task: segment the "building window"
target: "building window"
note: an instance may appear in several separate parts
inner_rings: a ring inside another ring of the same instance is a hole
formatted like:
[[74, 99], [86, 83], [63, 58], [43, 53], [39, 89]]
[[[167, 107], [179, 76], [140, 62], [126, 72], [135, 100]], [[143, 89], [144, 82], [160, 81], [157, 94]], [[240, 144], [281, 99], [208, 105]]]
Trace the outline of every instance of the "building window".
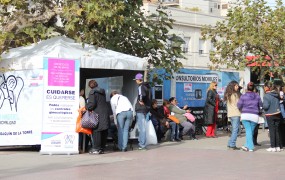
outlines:
[[210, 47], [211, 45], [210, 50], [211, 51], [216, 51], [216, 49], [211, 41]]
[[162, 0], [162, 2], [174, 2], [176, 0]]
[[199, 42], [199, 54], [201, 55], [205, 53], [205, 40], [200, 39]]
[[188, 53], [189, 51], [190, 37], [184, 37], [184, 39], [185, 43], [182, 45], [182, 49], [183, 53]]
[[228, 9], [228, 4], [222, 4], [222, 9]]

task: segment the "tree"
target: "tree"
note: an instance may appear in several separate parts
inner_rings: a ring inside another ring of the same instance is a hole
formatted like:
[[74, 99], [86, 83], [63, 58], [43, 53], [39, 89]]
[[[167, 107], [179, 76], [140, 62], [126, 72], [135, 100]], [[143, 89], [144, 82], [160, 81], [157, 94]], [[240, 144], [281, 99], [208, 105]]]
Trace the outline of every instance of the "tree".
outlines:
[[[25, 45], [59, 35], [65, 35], [79, 42], [91, 44], [97, 47], [102, 47], [132, 55], [147, 59], [149, 69], [156, 68], [160, 69], [164, 68], [166, 73], [161, 76], [165, 78], [170, 76], [183, 66], [178, 59], [183, 58], [180, 46], [169, 46], [169, 41], [172, 37], [172, 41], [181, 45], [183, 41], [175, 35], [170, 35], [168, 30], [172, 28], [173, 20], [169, 18], [167, 11], [164, 7], [158, 5], [157, 13], [146, 16], [142, 8], [142, 0], [137, 1], [119, 0], [31, 0], [27, 1], [19, 0], [0, 0], [0, 30], [0, 52], [1, 54], [11, 48]], [[153, 77], [155, 81], [160, 81], [158, 74], [154, 73]]]
[[[255, 62], [259, 65], [266, 63], [270, 67], [265, 70], [263, 75], [269, 72], [274, 73], [282, 71], [281, 65], [284, 65], [285, 49], [285, 38], [284, 34], [285, 30], [285, 10], [281, 0], [276, 0], [276, 7], [273, 8], [266, 4], [266, 0], [239, 0], [236, 6], [229, 10], [227, 15], [227, 19], [221, 22], [217, 22], [215, 26], [208, 26], [203, 29], [202, 33], [204, 38], [211, 40], [216, 50], [211, 52], [210, 57], [213, 68], [227, 67], [228, 68], [234, 68], [238, 70], [243, 69], [249, 63]], [[252, 55], [257, 57], [249, 62], [246, 58], [247, 55]]]

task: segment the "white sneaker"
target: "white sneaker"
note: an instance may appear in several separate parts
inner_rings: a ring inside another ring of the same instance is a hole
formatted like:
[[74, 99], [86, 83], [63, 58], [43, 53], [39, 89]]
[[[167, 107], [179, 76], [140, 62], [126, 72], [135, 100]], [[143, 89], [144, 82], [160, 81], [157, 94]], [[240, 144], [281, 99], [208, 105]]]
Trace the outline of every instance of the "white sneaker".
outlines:
[[275, 148], [277, 152], [280, 152], [281, 151], [280, 147], [277, 147]]
[[243, 146], [241, 148], [242, 150], [247, 152], [248, 151], [249, 151], [247, 147]]
[[266, 151], [271, 152], [276, 152], [276, 148], [270, 148], [266, 149]]
[[248, 150], [249, 152], [253, 152], [253, 150]]

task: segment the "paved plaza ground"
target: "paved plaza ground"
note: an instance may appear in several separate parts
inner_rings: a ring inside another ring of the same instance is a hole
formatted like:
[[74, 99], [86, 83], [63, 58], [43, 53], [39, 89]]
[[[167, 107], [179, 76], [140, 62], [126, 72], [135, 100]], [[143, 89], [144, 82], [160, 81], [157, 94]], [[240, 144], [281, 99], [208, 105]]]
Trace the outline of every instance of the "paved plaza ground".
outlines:
[[[91, 155], [87, 154], [71, 155], [41, 155], [36, 151], [30, 149], [20, 148], [7, 149], [7, 147], [2, 147], [0, 153], [0, 179], [3, 180], [55, 180], [59, 179], [74, 180], [80, 179], [111, 180], [131, 179], [142, 180], [176, 179], [180, 180], [197, 179], [209, 179], [213, 180], [217, 179], [221, 180], [228, 179], [285, 179], [285, 151], [279, 152], [267, 152], [265, 149], [269, 147], [269, 139], [267, 134], [267, 130], [260, 129], [258, 140], [262, 145], [253, 152], [245, 152], [241, 151], [227, 150], [227, 142], [229, 138], [227, 132], [219, 131], [219, 138], [206, 138], [200, 135], [198, 141], [189, 140], [185, 140], [181, 142], [164, 142], [158, 145], [149, 147], [147, 151], [142, 151], [136, 150], [125, 152], [118, 152], [108, 151], [103, 155]], [[237, 145], [242, 146], [245, 140], [243, 133], [242, 137], [238, 138]]]

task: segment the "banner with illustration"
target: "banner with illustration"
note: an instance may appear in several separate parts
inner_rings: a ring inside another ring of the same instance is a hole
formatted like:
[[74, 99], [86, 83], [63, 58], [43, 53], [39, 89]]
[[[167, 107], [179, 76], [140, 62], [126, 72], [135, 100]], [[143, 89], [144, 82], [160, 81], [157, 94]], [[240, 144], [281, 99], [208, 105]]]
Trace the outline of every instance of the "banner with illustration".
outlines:
[[76, 124], [76, 120], [78, 113], [77, 111], [79, 106], [79, 68], [80, 64], [79, 60], [71, 60], [56, 58], [44, 58], [44, 71], [43, 116], [42, 128], [41, 145], [41, 154], [78, 154], [78, 135], [75, 131]]
[[42, 94], [43, 90], [43, 69], [32, 69], [34, 70], [16, 71], [11, 71], [4, 73], [0, 73], [0, 146], [21, 145], [35, 145], [41, 143], [41, 135], [42, 113], [42, 102], [43, 98]]

